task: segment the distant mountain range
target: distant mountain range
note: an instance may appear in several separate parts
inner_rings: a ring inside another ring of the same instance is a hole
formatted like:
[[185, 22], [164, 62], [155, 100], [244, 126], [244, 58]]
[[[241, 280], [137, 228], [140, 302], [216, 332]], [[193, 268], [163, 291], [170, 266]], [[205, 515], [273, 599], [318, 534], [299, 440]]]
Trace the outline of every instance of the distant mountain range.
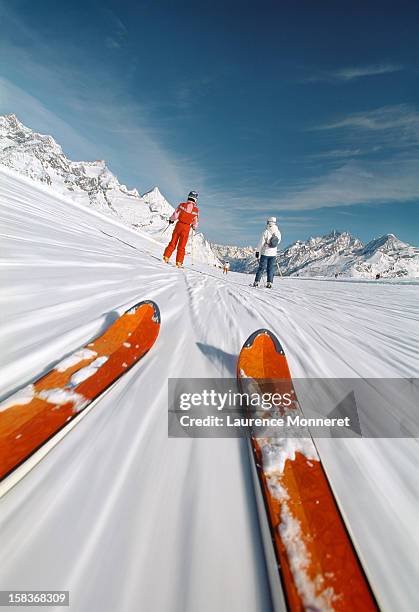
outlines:
[[[59, 144], [50, 135], [42, 135], [23, 125], [14, 114], [4, 116], [0, 116], [0, 163], [34, 180], [51, 186], [54, 190], [96, 210], [110, 216], [135, 229], [146, 232], [161, 242], [167, 242], [169, 231], [162, 237], [162, 230], [167, 226], [168, 220], [174, 209], [161, 193], [157, 187], [141, 196], [136, 189], [128, 190], [107, 167], [105, 161], [73, 161], [67, 158]], [[220, 264], [203, 234], [197, 233], [194, 244], [194, 255], [197, 260], [213, 265]], [[187, 251], [191, 248], [188, 244]]]
[[[298, 241], [279, 253], [277, 259], [281, 274], [288, 276], [315, 277], [313, 276], [333, 277], [376, 278], [378, 274], [380, 278], [409, 277], [419, 277], [419, 249], [402, 242], [392, 234], [388, 234], [373, 240], [365, 245], [357, 238], [346, 232], [334, 231], [324, 236], [311, 238], [306, 241]], [[231, 265], [231, 270], [251, 273], [255, 272], [258, 264], [255, 258], [255, 250], [251, 247], [237, 247], [212, 244], [212, 248], [221, 260], [228, 260]]]
[[[136, 189], [128, 190], [107, 167], [104, 161], [87, 162], [69, 160], [52, 136], [39, 134], [21, 123], [15, 115], [0, 116], [0, 163], [36, 181], [41, 182], [83, 204], [115, 218], [134, 229], [148, 233], [159, 242], [167, 242], [169, 231], [163, 238], [162, 231], [174, 209], [157, 188], [141, 195]], [[291, 276], [312, 277], [316, 276], [374, 278], [378, 275], [385, 278], [419, 277], [419, 249], [402, 242], [391, 233], [371, 241], [365, 245], [349, 233], [334, 231], [324, 236], [311, 238], [306, 241], [298, 241], [279, 253], [277, 260], [281, 274]], [[220, 261], [230, 261], [231, 270], [253, 273], [257, 266], [254, 248], [210, 244], [200, 232], [196, 237], [194, 247], [196, 260], [212, 265], [220, 265]]]

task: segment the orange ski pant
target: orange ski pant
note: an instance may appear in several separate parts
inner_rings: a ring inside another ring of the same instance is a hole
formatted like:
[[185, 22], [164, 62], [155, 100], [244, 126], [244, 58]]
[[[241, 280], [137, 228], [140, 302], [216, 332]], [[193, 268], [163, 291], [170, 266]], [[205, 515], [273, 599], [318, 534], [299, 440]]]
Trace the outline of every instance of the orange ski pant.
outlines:
[[189, 224], [182, 223], [178, 221], [174, 229], [170, 242], [166, 248], [164, 252], [164, 257], [170, 258], [177, 245], [176, 263], [182, 264], [185, 256], [185, 250], [189, 235], [190, 228]]

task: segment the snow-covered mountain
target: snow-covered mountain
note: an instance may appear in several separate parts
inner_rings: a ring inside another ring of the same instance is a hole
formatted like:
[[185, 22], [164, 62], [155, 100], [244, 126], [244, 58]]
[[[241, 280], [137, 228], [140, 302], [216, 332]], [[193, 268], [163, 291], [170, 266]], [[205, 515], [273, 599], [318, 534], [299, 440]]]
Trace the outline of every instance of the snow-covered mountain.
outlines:
[[[108, 168], [103, 160], [90, 162], [69, 160], [60, 146], [50, 135], [42, 135], [23, 125], [14, 114], [4, 116], [0, 116], [0, 164], [20, 173], [32, 179], [49, 185], [56, 191], [67, 196], [102, 213], [115, 217], [126, 225], [149, 233], [158, 241], [167, 242], [167, 233], [162, 236], [162, 231], [167, 225], [167, 220], [174, 209], [161, 193], [157, 187], [141, 196], [135, 188], [131, 190], [119, 182], [117, 178]], [[197, 234], [194, 243], [194, 255], [197, 260], [213, 265], [220, 263], [211, 248], [210, 244], [202, 234]], [[187, 253], [192, 248], [188, 244]]]
[[166, 218], [172, 214], [173, 208], [170, 204], [164, 197], [161, 193], [157, 186], [148, 192], [142, 195], [142, 199], [147, 203], [151, 212], [157, 213], [161, 215]]
[[[382, 278], [405, 277], [419, 277], [419, 249], [402, 242], [392, 234], [388, 234], [373, 240], [365, 245], [358, 239], [347, 232], [339, 232], [335, 230], [324, 236], [311, 238], [306, 241], [297, 241], [278, 254], [278, 262], [281, 272], [285, 276], [314, 277], [312, 276], [374, 278], [379, 274]], [[231, 258], [231, 270], [252, 273], [256, 270], [258, 264], [254, 256], [254, 249], [247, 247], [235, 251], [233, 247], [225, 247], [225, 251], [218, 245], [212, 246], [219, 257]]]
[[237, 269], [238, 261], [247, 259], [254, 256], [255, 250], [252, 246], [241, 247], [228, 245], [223, 245], [211, 243], [211, 247], [217, 256], [221, 261], [229, 261], [232, 266], [232, 268]]
[[344, 274], [348, 272], [350, 276], [367, 277], [379, 274], [383, 277], [419, 277], [419, 249], [401, 241], [393, 234], [388, 234], [371, 241], [356, 253], [356, 256], [343, 271]]
[[[14, 115], [0, 116], [0, 163], [32, 179], [43, 183], [81, 203], [113, 217], [135, 229], [147, 232], [160, 242], [167, 242], [170, 230], [163, 231], [167, 226], [167, 220], [174, 209], [157, 187], [142, 195], [135, 189], [131, 190], [119, 182], [103, 160], [89, 162], [69, 160], [58, 143], [50, 135], [42, 135], [23, 125]], [[419, 277], [419, 249], [403, 243], [391, 233], [373, 240], [366, 245], [349, 233], [333, 231], [325, 236], [311, 238], [306, 241], [298, 241], [279, 253], [278, 261], [282, 274], [293, 276], [342, 276], [372, 278], [379, 274], [383, 277]], [[194, 257], [199, 261], [214, 265], [220, 265], [220, 260], [228, 260], [235, 271], [254, 272], [257, 266], [253, 248], [210, 244], [200, 232], [194, 239]], [[191, 241], [188, 242], [187, 252], [191, 252]]]

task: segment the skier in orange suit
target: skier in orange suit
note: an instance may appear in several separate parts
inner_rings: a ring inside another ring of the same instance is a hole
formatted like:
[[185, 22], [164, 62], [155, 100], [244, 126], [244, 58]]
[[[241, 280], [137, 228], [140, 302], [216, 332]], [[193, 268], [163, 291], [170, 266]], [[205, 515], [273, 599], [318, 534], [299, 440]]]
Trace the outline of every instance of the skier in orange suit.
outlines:
[[163, 259], [167, 264], [173, 252], [177, 246], [176, 261], [177, 267], [182, 267], [185, 254], [185, 250], [191, 226], [194, 232], [198, 226], [199, 218], [199, 210], [196, 203], [198, 198], [198, 193], [192, 190], [188, 196], [187, 202], [180, 203], [172, 215], [169, 220], [169, 225], [177, 222], [170, 241], [164, 252]]

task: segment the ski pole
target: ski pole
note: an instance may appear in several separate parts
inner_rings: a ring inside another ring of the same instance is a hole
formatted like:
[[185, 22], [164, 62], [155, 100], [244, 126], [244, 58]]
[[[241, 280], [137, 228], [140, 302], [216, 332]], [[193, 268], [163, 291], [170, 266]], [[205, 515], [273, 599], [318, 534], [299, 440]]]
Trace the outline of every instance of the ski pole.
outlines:
[[280, 268], [277, 260], [276, 262], [278, 273], [278, 274], [281, 278], [283, 276], [280, 270]]
[[163, 236], [166, 231], [169, 227], [170, 225], [170, 221], [167, 226], [163, 229], [160, 235]]
[[195, 232], [192, 228], [192, 243], [191, 247], [192, 255], [192, 265], [194, 265], [194, 240]]

